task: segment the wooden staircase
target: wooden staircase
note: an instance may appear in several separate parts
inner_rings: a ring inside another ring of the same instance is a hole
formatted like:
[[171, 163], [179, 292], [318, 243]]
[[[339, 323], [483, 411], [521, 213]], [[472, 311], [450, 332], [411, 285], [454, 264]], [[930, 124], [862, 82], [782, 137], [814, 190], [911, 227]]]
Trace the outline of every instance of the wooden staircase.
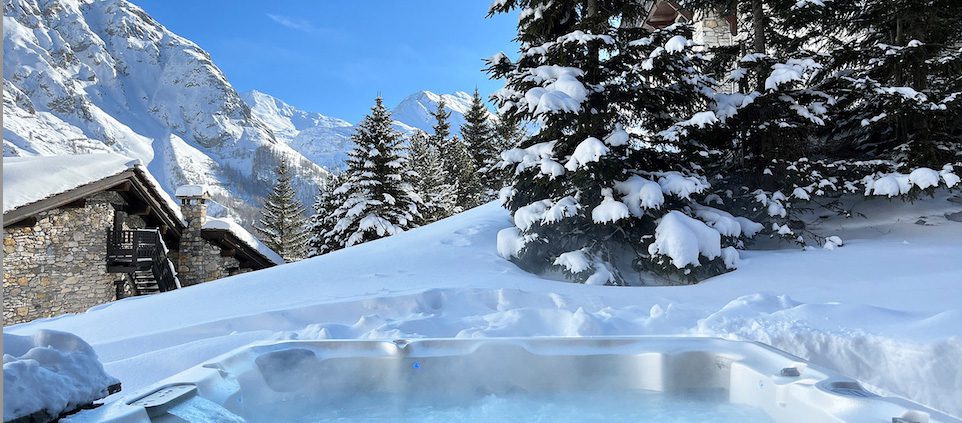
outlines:
[[107, 230], [107, 271], [111, 273], [122, 273], [126, 275], [130, 287], [134, 295], [145, 295], [168, 291], [179, 288], [180, 284], [173, 265], [168, 256], [169, 252], [158, 229]]

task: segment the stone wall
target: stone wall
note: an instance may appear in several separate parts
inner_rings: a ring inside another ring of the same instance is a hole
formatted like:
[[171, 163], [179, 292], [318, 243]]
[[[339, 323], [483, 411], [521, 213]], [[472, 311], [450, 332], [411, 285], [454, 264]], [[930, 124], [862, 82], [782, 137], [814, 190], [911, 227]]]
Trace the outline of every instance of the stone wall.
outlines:
[[[119, 285], [122, 297], [132, 294], [125, 275], [106, 272], [106, 231], [113, 226], [114, 209], [125, 205], [123, 198], [115, 192], [102, 192], [88, 198], [84, 207], [54, 209], [38, 213], [36, 224], [30, 227], [16, 227], [4, 228], [3, 288], [4, 326], [62, 314], [83, 312], [91, 307], [117, 299]], [[232, 257], [221, 257], [220, 248], [203, 239], [200, 234], [207, 207], [191, 207], [187, 204], [183, 209], [189, 223], [179, 245], [167, 245], [171, 249], [169, 257], [175, 265], [182, 287], [221, 278], [251, 270], [240, 267], [238, 260]], [[139, 216], [126, 216], [122, 223], [123, 229], [145, 228], [145, 222]]]
[[[188, 247], [188, 251], [182, 251], [179, 258], [178, 277], [182, 286], [187, 286], [222, 278], [243, 272], [240, 268], [238, 260], [232, 257], [220, 257], [220, 248], [205, 241], [201, 240], [201, 242]], [[183, 238], [180, 247], [185, 248]]]
[[733, 44], [733, 36], [731, 32], [729, 22], [723, 17], [714, 15], [696, 17], [694, 21], [694, 41], [704, 44], [706, 47], [727, 46]]
[[112, 301], [116, 296], [115, 280], [122, 280], [123, 276], [106, 273], [106, 230], [112, 225], [114, 193], [105, 193], [89, 198], [83, 208], [61, 208], [38, 213], [37, 222], [33, 227], [4, 228], [3, 288], [4, 326], [65, 313], [83, 312], [90, 307]]
[[202, 238], [202, 229], [205, 222], [208, 204], [206, 195], [192, 197], [179, 197], [182, 212], [187, 222], [187, 227], [182, 233], [178, 255], [177, 266], [178, 277], [182, 286], [192, 285], [229, 276], [241, 272], [238, 260], [232, 257], [221, 257], [219, 248]]

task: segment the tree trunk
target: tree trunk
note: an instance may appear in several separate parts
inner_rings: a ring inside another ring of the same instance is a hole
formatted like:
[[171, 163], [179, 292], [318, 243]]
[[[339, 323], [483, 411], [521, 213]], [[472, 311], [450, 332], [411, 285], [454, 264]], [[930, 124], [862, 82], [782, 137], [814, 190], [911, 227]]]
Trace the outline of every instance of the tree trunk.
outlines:
[[[766, 53], [767, 47], [765, 28], [766, 28], [766, 20], [762, 0], [752, 0], [752, 19], [753, 33], [754, 53]], [[764, 92], [764, 80], [763, 76], [766, 70], [764, 64], [758, 63], [758, 72], [757, 91]]]

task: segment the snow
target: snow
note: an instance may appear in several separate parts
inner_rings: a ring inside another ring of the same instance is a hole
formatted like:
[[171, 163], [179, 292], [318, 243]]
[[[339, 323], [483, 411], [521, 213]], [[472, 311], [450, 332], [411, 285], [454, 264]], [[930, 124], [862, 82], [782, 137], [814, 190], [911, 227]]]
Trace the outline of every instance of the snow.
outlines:
[[952, 165], [945, 164], [940, 172], [940, 175], [948, 188], [953, 188], [961, 182], [962, 182], [962, 177], [961, 177], [954, 173]]
[[573, 153], [565, 165], [565, 169], [571, 171], [575, 171], [592, 162], [598, 162], [602, 156], [606, 155], [609, 151], [608, 147], [601, 141], [594, 137], [589, 137], [577, 145]]
[[611, 189], [603, 189], [602, 194], [604, 198], [601, 203], [592, 210], [592, 220], [596, 223], [602, 224], [607, 223], [613, 223], [619, 220], [630, 216], [628, 207], [623, 203], [613, 199]]
[[106, 397], [108, 393], [108, 387], [120, 381], [106, 373], [93, 348], [76, 335], [50, 330], [38, 330], [27, 336], [3, 333], [3, 356], [4, 384], [3, 417], [6, 421], [44, 411], [49, 417], [55, 417], [61, 413]]
[[[266, 93], [254, 90], [241, 94], [241, 97], [250, 108], [252, 114], [267, 126], [278, 139], [313, 162], [329, 170], [344, 169], [347, 158], [347, 154], [354, 146], [351, 136], [356, 129], [352, 124], [342, 119], [326, 116], [319, 113], [302, 110]], [[404, 122], [407, 127], [420, 127], [424, 119], [420, 120]], [[405, 128], [398, 124], [399, 129]]]
[[718, 231], [722, 236], [739, 237], [742, 235], [742, 223], [730, 214], [721, 210], [706, 206], [698, 206], [694, 208], [694, 213], [696, 217], [706, 223], [710, 227]]
[[865, 195], [886, 196], [890, 198], [906, 194], [916, 187], [923, 190], [939, 186], [942, 181], [949, 189], [959, 183], [960, 177], [953, 172], [951, 165], [946, 165], [940, 172], [925, 167], [914, 169], [908, 175], [896, 172], [886, 174], [868, 175], [861, 181], [865, 186]]
[[[758, 340], [865, 382], [878, 393], [902, 396], [962, 416], [958, 394], [962, 389], [962, 285], [962, 242], [962, 224], [945, 219], [945, 215], [962, 211], [962, 206], [938, 192], [935, 198], [924, 197], [913, 203], [865, 200], [852, 209], [868, 218], [813, 218], [809, 230], [846, 239], [844, 248], [739, 251], [738, 270], [689, 286], [613, 287], [566, 283], [527, 273], [500, 256], [518, 249], [523, 242], [509, 215], [494, 202], [424, 227], [307, 260], [180, 289], [160, 295], [124, 299], [81, 313], [7, 327], [5, 333], [27, 336], [42, 328], [74, 332], [92, 345], [108, 372], [124, 382], [124, 395], [211, 358], [252, 342], [272, 339], [468, 337], [682, 334]], [[606, 269], [594, 264], [597, 277], [590, 283], [604, 283]]]
[[249, 246], [272, 262], [278, 265], [285, 263], [284, 259], [236, 222], [231, 217], [213, 217], [208, 215], [202, 229], [215, 229], [228, 231]]
[[927, 95], [918, 92], [914, 89], [910, 87], [878, 87], [877, 92], [884, 94], [900, 96], [907, 100], [918, 102], [923, 102], [927, 101]]
[[566, 196], [554, 203], [545, 211], [542, 219], [546, 223], [553, 223], [558, 222], [567, 217], [575, 216], [581, 206], [574, 197]]
[[175, 197], [196, 197], [209, 196], [209, 192], [210, 190], [208, 186], [199, 184], [194, 184], [192, 185], [183, 185], [177, 188], [175, 192]]
[[641, 177], [637, 175], [633, 175], [625, 181], [621, 181], [615, 184], [615, 190], [622, 194], [624, 202], [633, 216], [640, 217], [644, 214], [643, 209], [656, 209], [661, 207], [664, 203], [665, 198], [660, 184]]
[[711, 125], [718, 122], [719, 120], [713, 111], [705, 111], [703, 112], [699, 112], [695, 114], [689, 119], [678, 123], [677, 125], [685, 127], [690, 126], [696, 126], [699, 128], [703, 128]]
[[515, 226], [520, 229], [526, 231], [535, 223], [540, 222], [544, 219], [546, 211], [552, 206], [552, 202], [549, 200], [541, 200], [521, 207], [515, 212], [514, 219]]
[[737, 268], [740, 258], [740, 256], [737, 249], [733, 247], [729, 246], [722, 249], [721, 254], [723, 261], [727, 269], [732, 270]]
[[547, 176], [551, 179], [561, 176], [565, 173], [565, 167], [559, 163], [549, 158], [542, 158], [540, 162], [540, 173]]
[[591, 268], [591, 265], [588, 256], [581, 250], [576, 250], [564, 253], [563, 253], [556, 258], [553, 263], [555, 265], [561, 266], [571, 273], [575, 274], [583, 272]]
[[692, 176], [687, 176], [675, 171], [670, 171], [657, 174], [659, 184], [662, 188], [664, 194], [673, 195], [680, 198], [689, 198], [691, 194], [702, 192], [710, 186], [705, 180]]
[[524, 247], [525, 243], [520, 230], [515, 227], [509, 227], [499, 231], [497, 235], [497, 249], [500, 256], [506, 259], [510, 259], [518, 256], [520, 250]]
[[[585, 285], [592, 286], [602, 286], [614, 281], [615, 279], [612, 273], [604, 263], [595, 262], [596, 271], [585, 280]], [[579, 308], [573, 315], [574, 321], [581, 327], [590, 326], [595, 322], [594, 317], [586, 313], [583, 308]]]
[[581, 111], [581, 104], [587, 97], [588, 91], [577, 78], [583, 75], [583, 71], [577, 68], [545, 65], [530, 70], [531, 75], [526, 78], [540, 84], [548, 83], [541, 87], [535, 87], [528, 90], [525, 94], [524, 98], [529, 110], [536, 115], [564, 112], [575, 113]]
[[628, 133], [621, 124], [616, 124], [614, 130], [604, 139], [605, 143], [609, 145], [614, 147], [627, 145], [630, 141], [630, 137]]
[[721, 255], [720, 233], [699, 220], [690, 217], [673, 209], [660, 219], [656, 228], [655, 241], [649, 245], [649, 253], [653, 255], [657, 254], [669, 257], [673, 265], [679, 269], [689, 266], [700, 266], [699, 256], [704, 256], [710, 260]]
[[30, 157], [3, 157], [3, 213], [50, 197], [124, 172], [140, 164], [140, 162], [125, 156], [103, 153], [90, 153], [73, 155]]
[[[501, 167], [506, 167], [512, 165], [517, 165], [516, 172], [520, 172], [532, 166], [542, 164], [545, 159], [551, 160], [553, 155], [553, 148], [557, 141], [549, 141], [536, 144], [523, 149], [519, 148], [514, 148], [501, 152], [500, 155], [502, 160]], [[553, 166], [548, 165], [548, 171], [553, 172]]]
[[765, 80], [765, 89], [770, 91], [776, 89], [781, 85], [793, 81], [801, 81], [806, 73], [812, 70], [816, 70], [822, 67], [811, 59], [791, 59], [782, 65], [781, 63], [773, 65], [773, 70], [769, 77]]
[[615, 43], [611, 37], [607, 35], [602, 35], [588, 34], [580, 30], [577, 30], [556, 39], [558, 43], [567, 43], [574, 42], [580, 44], [586, 44], [594, 41], [599, 40], [605, 44], [609, 44], [610, 45]]
[[682, 35], [675, 35], [666, 42], [664, 48], [669, 53], [674, 53], [683, 51], [687, 47], [693, 43]]

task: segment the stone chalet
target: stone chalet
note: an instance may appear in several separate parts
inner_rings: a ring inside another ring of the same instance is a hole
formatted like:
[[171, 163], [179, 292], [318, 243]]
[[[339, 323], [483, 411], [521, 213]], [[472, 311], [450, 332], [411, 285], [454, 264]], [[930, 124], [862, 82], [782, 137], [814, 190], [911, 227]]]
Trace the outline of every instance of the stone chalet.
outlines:
[[207, 208], [213, 204], [204, 186], [186, 186], [178, 189], [175, 203], [140, 162], [114, 154], [82, 154], [66, 156], [27, 157], [6, 157], [3, 164], [3, 308], [4, 326], [65, 313], [82, 312], [94, 306], [129, 296], [158, 293], [284, 263], [280, 257], [232, 220], [210, 216]]

